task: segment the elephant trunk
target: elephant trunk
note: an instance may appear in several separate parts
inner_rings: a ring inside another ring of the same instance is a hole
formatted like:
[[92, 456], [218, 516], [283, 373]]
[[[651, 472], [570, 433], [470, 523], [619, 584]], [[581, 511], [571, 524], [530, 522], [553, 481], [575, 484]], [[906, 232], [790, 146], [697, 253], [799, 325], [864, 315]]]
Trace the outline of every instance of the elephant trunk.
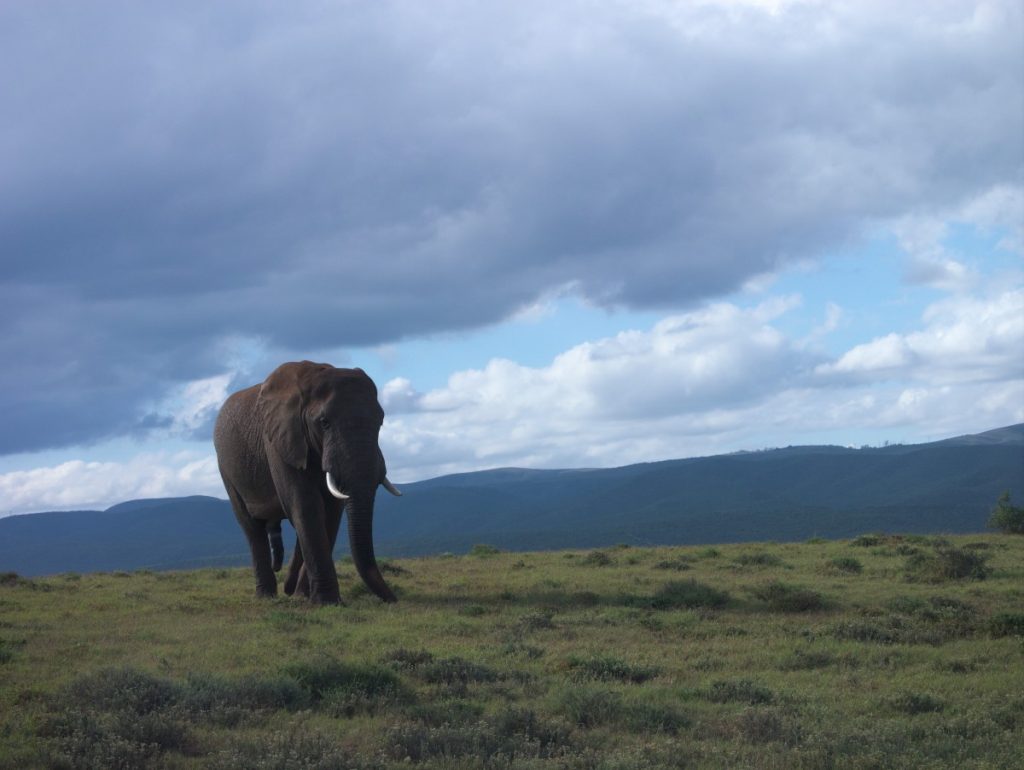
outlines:
[[375, 559], [372, 530], [374, 491], [369, 496], [359, 495], [348, 504], [348, 526], [351, 552], [356, 570], [367, 587], [382, 600], [386, 602], [396, 602], [397, 598], [385, 582]]

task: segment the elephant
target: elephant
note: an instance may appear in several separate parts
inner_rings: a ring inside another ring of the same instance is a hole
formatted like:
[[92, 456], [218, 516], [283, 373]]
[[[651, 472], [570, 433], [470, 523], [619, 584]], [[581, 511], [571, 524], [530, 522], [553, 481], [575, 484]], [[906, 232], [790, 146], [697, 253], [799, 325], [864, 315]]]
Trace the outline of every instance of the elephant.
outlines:
[[353, 562], [363, 583], [385, 603], [397, 600], [383, 578], [375, 558], [372, 531], [375, 495], [379, 485], [398, 497], [402, 493], [389, 481], [378, 439], [384, 416], [373, 380], [361, 369], [336, 368], [329, 364], [302, 361], [282, 364], [261, 383], [231, 394], [220, 409], [214, 429], [214, 442], [220, 473], [233, 510], [250, 546], [258, 596], [277, 595], [277, 572], [282, 564], [281, 521], [287, 517], [296, 531], [296, 544], [284, 588], [286, 594], [303, 593], [315, 604], [336, 604], [341, 602], [333, 552], [344, 507], [348, 509], [348, 531]]

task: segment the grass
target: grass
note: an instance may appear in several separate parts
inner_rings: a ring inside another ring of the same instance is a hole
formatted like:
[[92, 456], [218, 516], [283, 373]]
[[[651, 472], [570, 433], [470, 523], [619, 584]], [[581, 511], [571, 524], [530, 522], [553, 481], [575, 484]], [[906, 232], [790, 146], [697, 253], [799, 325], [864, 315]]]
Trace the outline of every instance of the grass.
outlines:
[[386, 606], [360, 590], [351, 563], [339, 564], [345, 607], [314, 608], [292, 599], [256, 600], [249, 570], [113, 573], [26, 579], [0, 572], [0, 767], [309, 768], [683, 768], [1012, 768], [1024, 751], [1024, 538], [1002, 535], [936, 538], [869, 535], [850, 541], [516, 553], [480, 546], [469, 556], [387, 560], [387, 574], [402, 601]]

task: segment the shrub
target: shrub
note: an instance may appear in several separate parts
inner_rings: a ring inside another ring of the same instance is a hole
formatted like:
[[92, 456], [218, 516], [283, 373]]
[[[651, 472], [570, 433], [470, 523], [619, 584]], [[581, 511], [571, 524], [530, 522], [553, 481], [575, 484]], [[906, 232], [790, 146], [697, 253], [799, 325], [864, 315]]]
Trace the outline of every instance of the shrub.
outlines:
[[779, 665], [780, 669], [785, 671], [814, 670], [827, 667], [836, 662], [835, 656], [826, 651], [810, 651], [796, 650], [793, 654], [782, 660]]
[[979, 580], [985, 579], [991, 571], [986, 565], [988, 555], [950, 546], [939, 546], [933, 554], [925, 553], [917, 553], [908, 558], [905, 565], [905, 578], [910, 581], [935, 583], [951, 580], [962, 580], [966, 579]]
[[[520, 767], [518, 760], [545, 759], [563, 754], [570, 743], [569, 733], [561, 725], [540, 721], [532, 711], [511, 709], [492, 718], [456, 726], [444, 724], [435, 727], [422, 724], [407, 724], [394, 726], [384, 734], [384, 753], [393, 760], [444, 767]], [[430, 760], [437, 760], [439, 764], [433, 764]]]
[[104, 669], [83, 675], [74, 680], [65, 690], [63, 700], [92, 710], [111, 711], [125, 711], [141, 716], [167, 707], [176, 702], [178, 693], [171, 681], [128, 667]]
[[682, 729], [689, 727], [693, 723], [686, 715], [671, 705], [654, 703], [644, 700], [631, 703], [623, 703], [621, 717], [624, 725], [634, 732], [676, 734]]
[[634, 683], [642, 683], [658, 675], [661, 670], [656, 667], [633, 665], [612, 656], [602, 656], [584, 659], [574, 657], [569, 659], [568, 665], [576, 678], [591, 679], [606, 681], [618, 681]]
[[875, 533], [870, 534], [863, 534], [851, 541], [850, 545], [857, 547], [873, 547], [881, 545], [887, 541], [887, 537], [883, 534]]
[[833, 627], [832, 633], [835, 638], [842, 640], [849, 640], [861, 642], [870, 642], [882, 644], [893, 644], [900, 641], [899, 635], [895, 630], [867, 622], [855, 621], [844, 621]]
[[759, 552], [748, 554], [742, 554], [735, 558], [734, 562], [743, 566], [755, 566], [759, 567], [778, 566], [783, 563], [781, 558], [774, 554], [766, 552]]
[[750, 680], [742, 679], [740, 680], [720, 680], [712, 683], [708, 689], [704, 692], [704, 696], [707, 700], [718, 703], [740, 702], [752, 705], [772, 703], [776, 698], [772, 691]]
[[557, 706], [560, 712], [575, 725], [587, 728], [622, 720], [624, 710], [621, 694], [608, 690], [573, 687], [563, 691], [558, 701]]
[[335, 716], [350, 717], [357, 713], [374, 713], [377, 709], [394, 703], [407, 701], [412, 697], [397, 675], [389, 668], [373, 665], [344, 663], [329, 658], [312, 662], [291, 664], [284, 669], [284, 673], [295, 680], [314, 702], [323, 702], [324, 707]]
[[654, 568], [665, 570], [684, 571], [692, 568], [690, 563], [681, 558], [680, 559], [670, 560], [661, 560], [654, 565]]
[[546, 629], [551, 629], [555, 627], [552, 618], [552, 613], [544, 611], [539, 612], [532, 612], [526, 613], [518, 618], [516, 622], [517, 630], [525, 632]]
[[404, 648], [398, 648], [386, 654], [381, 658], [381, 662], [386, 664], [397, 670], [413, 670], [435, 659], [434, 655], [426, 650], [415, 651]]
[[500, 678], [499, 673], [492, 668], [471, 662], [459, 657], [452, 657], [430, 661], [424, 664], [415, 673], [425, 682], [433, 684], [442, 684], [454, 688], [455, 692], [463, 692], [468, 684], [494, 682]]
[[725, 592], [694, 580], [672, 581], [665, 584], [655, 592], [648, 602], [650, 607], [661, 610], [681, 608], [719, 608], [725, 606], [730, 600], [729, 594]]
[[180, 704], [190, 715], [193, 721], [210, 721], [230, 727], [238, 725], [254, 713], [282, 709], [294, 711], [307, 706], [310, 700], [309, 693], [294, 679], [286, 676], [264, 677], [253, 675], [233, 679], [209, 674], [190, 674], [181, 692]]
[[614, 561], [609, 554], [600, 550], [595, 550], [587, 554], [579, 563], [586, 566], [610, 566], [614, 564]]
[[221, 751], [207, 766], [217, 770], [235, 770], [242, 767], [251, 770], [280, 770], [286, 768], [309, 770], [330, 770], [334, 768], [345, 768], [349, 770], [377, 770], [382, 767], [380, 762], [350, 751], [339, 745], [337, 741], [315, 732], [310, 732], [306, 726], [301, 725], [286, 731], [278, 731], [251, 739], [235, 739], [228, 748]]
[[736, 730], [739, 736], [744, 740], [751, 743], [761, 743], [780, 742], [790, 747], [800, 742], [802, 735], [799, 725], [779, 712], [777, 708], [750, 707], [743, 710], [736, 719]]
[[989, 527], [1007, 534], [1024, 534], [1024, 507], [1011, 505], [1010, 496], [1008, 491], [1002, 494], [991, 512], [988, 523]]
[[494, 546], [487, 544], [475, 544], [469, 551], [469, 556], [484, 558], [493, 556], [498, 554], [502, 551]]
[[989, 629], [992, 636], [997, 638], [1008, 636], [1024, 636], [1024, 613], [999, 613], [991, 618], [989, 622]]
[[753, 595], [758, 599], [766, 603], [771, 610], [783, 612], [805, 612], [821, 610], [827, 607], [827, 603], [822, 595], [809, 589], [791, 585], [778, 581], [774, 581], [752, 590]]
[[840, 572], [851, 574], [859, 574], [863, 572], [863, 566], [861, 562], [855, 558], [851, 557], [837, 557], [830, 560], [829, 565], [834, 569]]
[[890, 699], [889, 704], [896, 710], [906, 714], [914, 715], [924, 713], [930, 713], [942, 711], [944, 707], [943, 702], [930, 695], [910, 692], [903, 692]]
[[55, 697], [56, 712], [41, 725], [40, 734], [55, 741], [51, 765], [77, 767], [147, 767], [151, 758], [164, 750], [181, 748], [190, 740], [186, 726], [171, 718], [167, 710], [177, 702], [178, 690], [168, 681], [131, 668], [109, 668], [78, 677]]
[[92, 711], [79, 705], [64, 710], [44, 724], [41, 734], [56, 740], [49, 764], [56, 767], [89, 768], [133, 768], [150, 766], [150, 760], [162, 751], [182, 748], [188, 740], [188, 732], [184, 726], [157, 713], [135, 714], [125, 711]]

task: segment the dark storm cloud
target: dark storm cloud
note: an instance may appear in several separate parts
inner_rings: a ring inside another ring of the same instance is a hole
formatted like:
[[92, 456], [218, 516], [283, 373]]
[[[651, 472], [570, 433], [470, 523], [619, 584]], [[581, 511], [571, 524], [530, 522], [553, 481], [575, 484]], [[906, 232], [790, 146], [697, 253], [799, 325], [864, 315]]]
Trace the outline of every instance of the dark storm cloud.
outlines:
[[0, 358], [0, 453], [57, 446], [135, 431], [168, 385], [228, 371], [231, 340], [255, 338], [286, 356], [314, 349], [367, 345], [498, 321], [543, 294], [567, 285], [599, 304], [674, 308], [733, 289], [754, 275], [848, 242], [877, 218], [936, 211], [1021, 177], [1021, 10], [1009, 2], [793, 5], [779, 14], [701, 7], [523, 3], [228, 4], [6, 4], [0, 11], [0, 170], [0, 258], [2, 262]]

